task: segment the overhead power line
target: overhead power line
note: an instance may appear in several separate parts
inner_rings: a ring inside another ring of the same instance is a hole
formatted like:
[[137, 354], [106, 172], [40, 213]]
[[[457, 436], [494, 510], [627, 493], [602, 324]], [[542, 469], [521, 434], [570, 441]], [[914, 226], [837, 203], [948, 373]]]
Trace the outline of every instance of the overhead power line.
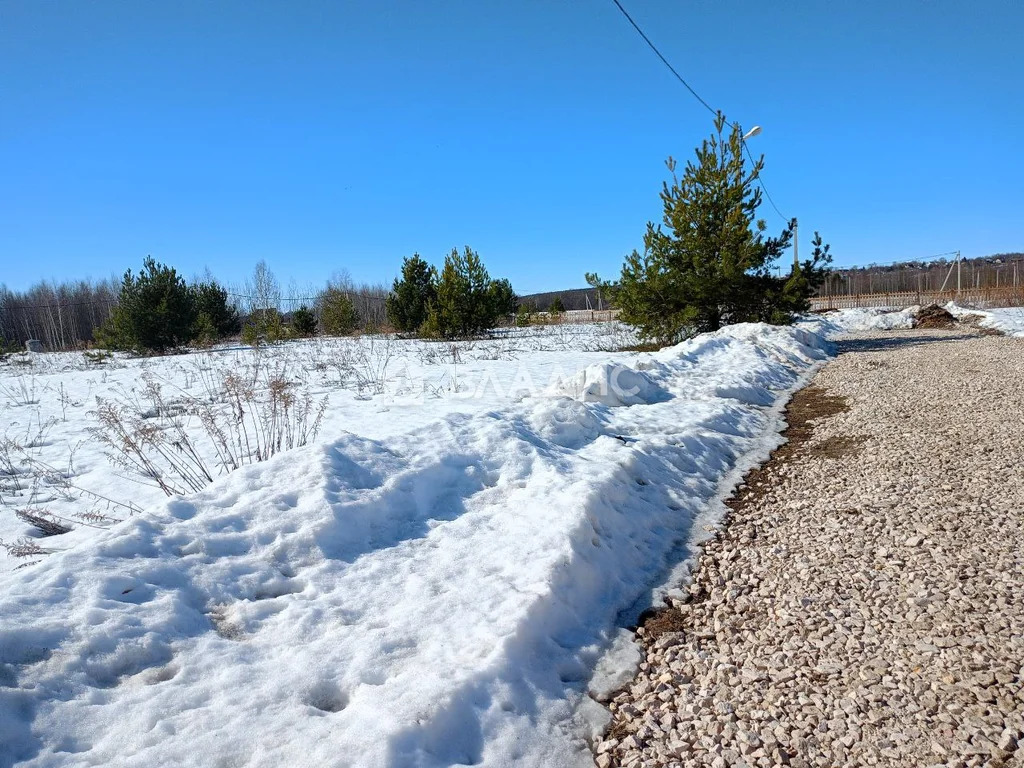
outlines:
[[[348, 296], [356, 296], [377, 301], [386, 301], [387, 295], [378, 295], [365, 293], [361, 291], [339, 288], [338, 290]], [[322, 296], [303, 297], [295, 296], [279, 296], [279, 301], [292, 303], [300, 301], [307, 301], [314, 302], [319, 300]], [[234, 298], [239, 298], [252, 300], [254, 299], [259, 300], [265, 298], [260, 296], [231, 292], [227, 292], [227, 295]]]
[[712, 115], [717, 116], [718, 112], [707, 103], [686, 81], [674, 68], [637, 24], [621, 4], [618, 0], [612, 0], [618, 9], [662, 62], [680, 82]]
[[[901, 266], [911, 269], [919, 269], [918, 265], [929, 266], [935, 266], [934, 260], [950, 256], [955, 256], [958, 251], [950, 251], [926, 256], [908, 257], [887, 261], [874, 261], [861, 264], [854, 264], [837, 266], [833, 264], [832, 270], [838, 272], [861, 269], [869, 269], [874, 267]], [[967, 257], [965, 261], [971, 261], [975, 258], [987, 258], [985, 257]]]
[[[778, 216], [784, 220], [789, 221], [787, 217], [783, 215], [773, 200], [764, 183], [759, 172], [756, 178], [768, 201]], [[752, 164], [752, 165], [756, 165], [745, 140], [740, 139], [746, 153]]]
[[[683, 86], [713, 115], [717, 117], [719, 111], [715, 109], [703, 98], [689, 84], [670, 63], [625, 9], [619, 0], [611, 0], [630, 24], [660, 60]], [[790, 218], [783, 215], [772, 198], [759, 173], [756, 178], [765, 196], [777, 215], [785, 221], [790, 222]], [[746, 141], [741, 138], [741, 142], [751, 163], [755, 164]], [[739, 123], [733, 124], [739, 129]]]
[[18, 309], [64, 309], [83, 306], [96, 305], [105, 305], [107, 306], [118, 303], [118, 299], [114, 298], [51, 303], [38, 304], [23, 304], [22, 300], [13, 295], [11, 296], [0, 296], [0, 305], [4, 305], [8, 303], [12, 306]]

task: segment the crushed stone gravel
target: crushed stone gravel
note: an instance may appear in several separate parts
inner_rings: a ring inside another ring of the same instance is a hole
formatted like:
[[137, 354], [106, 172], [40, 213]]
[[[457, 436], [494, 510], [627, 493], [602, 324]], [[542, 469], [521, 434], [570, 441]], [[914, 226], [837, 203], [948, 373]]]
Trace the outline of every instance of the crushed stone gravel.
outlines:
[[605, 703], [613, 713], [610, 727], [594, 747], [596, 766], [716, 766], [1024, 766], [1024, 340], [945, 329], [858, 334], [841, 342], [842, 351], [789, 406], [790, 440], [735, 493], [727, 525], [706, 547], [685, 596], [637, 630], [645, 652], [637, 677]]

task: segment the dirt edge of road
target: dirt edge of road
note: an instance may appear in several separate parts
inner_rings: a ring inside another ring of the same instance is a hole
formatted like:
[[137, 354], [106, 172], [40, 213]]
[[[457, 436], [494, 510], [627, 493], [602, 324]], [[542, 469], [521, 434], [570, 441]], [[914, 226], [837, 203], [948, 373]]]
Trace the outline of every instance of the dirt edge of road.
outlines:
[[[849, 410], [846, 398], [830, 395], [824, 388], [811, 384], [795, 392], [782, 413], [787, 426], [781, 434], [786, 441], [773, 451], [765, 462], [750, 470], [725, 503], [728, 511], [716, 536], [730, 538], [729, 519], [741, 512], [766, 493], [773, 482], [772, 477], [776, 468], [790, 462], [796, 454], [806, 451], [813, 436], [815, 422]], [[666, 633], [686, 631], [688, 618], [675, 606], [667, 605], [642, 613], [636, 632], [639, 643], [649, 645]], [[839, 455], [856, 450], [859, 439], [852, 437], [847, 439], [826, 441], [812, 449], [831, 455]], [[701, 587], [689, 602], [698, 601], [709, 592]], [[700, 587], [701, 569], [696, 568], [694, 582]]]

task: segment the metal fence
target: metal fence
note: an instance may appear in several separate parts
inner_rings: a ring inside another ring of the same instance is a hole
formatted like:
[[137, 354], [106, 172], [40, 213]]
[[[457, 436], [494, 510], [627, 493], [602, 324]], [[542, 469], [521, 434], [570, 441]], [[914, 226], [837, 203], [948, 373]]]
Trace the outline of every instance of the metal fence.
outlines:
[[565, 324], [595, 322], [607, 322], [617, 318], [620, 310], [616, 309], [596, 310], [567, 310], [561, 313], [551, 314], [547, 312], [538, 312], [535, 316], [539, 321], [554, 324]]
[[1024, 306], [1024, 287], [1009, 287], [970, 289], [958, 291], [954, 288], [946, 291], [904, 291], [825, 295], [811, 298], [812, 310], [818, 311], [832, 309], [883, 307], [901, 308], [918, 305], [938, 304], [942, 305], [952, 301], [964, 306], [985, 307], [1008, 306]]

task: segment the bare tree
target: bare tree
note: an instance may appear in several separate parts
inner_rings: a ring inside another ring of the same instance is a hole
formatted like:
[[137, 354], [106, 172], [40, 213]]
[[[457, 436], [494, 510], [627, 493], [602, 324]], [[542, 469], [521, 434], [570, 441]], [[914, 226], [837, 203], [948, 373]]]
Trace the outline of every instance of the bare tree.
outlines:
[[281, 301], [281, 289], [276, 277], [270, 270], [265, 260], [261, 260], [256, 264], [251, 282], [247, 283], [246, 288], [249, 303], [248, 308], [249, 313], [253, 314], [271, 309], [279, 310]]
[[119, 285], [115, 279], [105, 281], [92, 282], [83, 280], [60, 283], [40, 282], [24, 291], [14, 291], [0, 285], [0, 336], [5, 342], [20, 344], [29, 339], [38, 339], [50, 350], [72, 349], [83, 346], [92, 340], [94, 329], [106, 322], [117, 303]]

